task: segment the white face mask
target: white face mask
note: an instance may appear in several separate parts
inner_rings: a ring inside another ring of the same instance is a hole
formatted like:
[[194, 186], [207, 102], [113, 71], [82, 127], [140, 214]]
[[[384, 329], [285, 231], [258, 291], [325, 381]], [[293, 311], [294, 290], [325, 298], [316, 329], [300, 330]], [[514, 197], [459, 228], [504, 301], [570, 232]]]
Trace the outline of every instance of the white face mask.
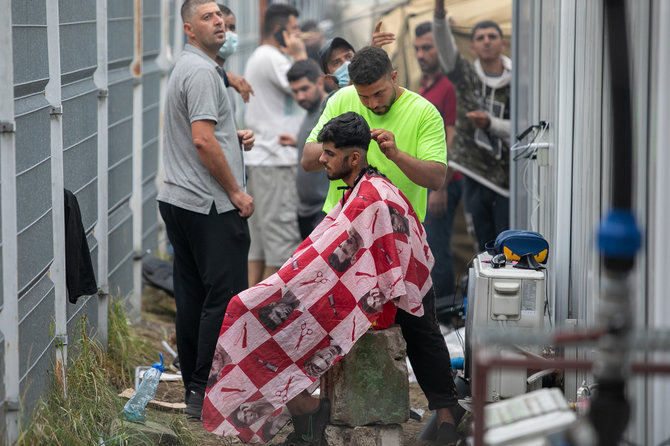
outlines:
[[219, 50], [218, 55], [220, 57], [223, 59], [227, 59], [234, 54], [237, 48], [238, 44], [238, 38], [237, 34], [231, 31], [226, 31], [226, 40]]

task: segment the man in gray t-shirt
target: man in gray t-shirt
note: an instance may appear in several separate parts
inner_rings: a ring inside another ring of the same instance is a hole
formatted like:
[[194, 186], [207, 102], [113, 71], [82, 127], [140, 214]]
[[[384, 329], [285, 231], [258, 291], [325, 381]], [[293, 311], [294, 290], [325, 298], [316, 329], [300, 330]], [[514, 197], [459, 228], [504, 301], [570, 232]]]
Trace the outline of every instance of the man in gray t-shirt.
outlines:
[[168, 236], [174, 250], [174, 291], [177, 310], [176, 325], [177, 343], [182, 377], [186, 391], [187, 416], [200, 419], [205, 389], [218, 335], [229, 299], [247, 287], [247, 258], [249, 246], [249, 232], [247, 219], [254, 211], [253, 199], [245, 192], [242, 147], [248, 151], [254, 144], [253, 131], [236, 129], [231, 107], [215, 57], [225, 38], [223, 15], [216, 3], [209, 0], [186, 0], [180, 9], [188, 42], [175, 65], [168, 84], [164, 130], [165, 144], [164, 155], [165, 181], [157, 198]]
[[[322, 105], [327, 96], [325, 92], [323, 74], [316, 63], [311, 59], [306, 59], [295, 62], [286, 74], [294, 99], [307, 113], [302, 122], [295, 138], [289, 134], [280, 134], [280, 143], [298, 147], [298, 160], [301, 159], [305, 142], [311, 131], [318, 121], [322, 109]], [[300, 233], [303, 241], [321, 221], [325, 215], [322, 209], [330, 185], [325, 171], [307, 172], [298, 164], [296, 181], [298, 201], [297, 210]]]

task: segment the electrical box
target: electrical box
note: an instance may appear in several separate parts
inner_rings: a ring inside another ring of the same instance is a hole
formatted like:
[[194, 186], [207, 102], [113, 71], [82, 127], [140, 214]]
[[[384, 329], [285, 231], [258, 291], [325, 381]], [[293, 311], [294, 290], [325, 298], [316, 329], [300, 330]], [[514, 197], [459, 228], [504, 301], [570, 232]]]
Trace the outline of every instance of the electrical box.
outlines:
[[[466, 376], [471, 376], [472, 360], [471, 352], [479, 347], [473, 335], [478, 329], [496, 328], [502, 330], [509, 328], [524, 329], [530, 332], [535, 332], [544, 330], [545, 296], [545, 272], [533, 270], [515, 268], [509, 263], [502, 267], [494, 268], [490, 262], [491, 256], [485, 252], [475, 258], [473, 266], [470, 270], [466, 323]], [[504, 369], [490, 371], [487, 378], [487, 401], [494, 401], [525, 393], [527, 389], [527, 370]], [[513, 347], [501, 348], [486, 346], [488, 348], [496, 348], [503, 357], [524, 357]], [[541, 354], [541, 347], [536, 345], [520, 346], [534, 354]]]

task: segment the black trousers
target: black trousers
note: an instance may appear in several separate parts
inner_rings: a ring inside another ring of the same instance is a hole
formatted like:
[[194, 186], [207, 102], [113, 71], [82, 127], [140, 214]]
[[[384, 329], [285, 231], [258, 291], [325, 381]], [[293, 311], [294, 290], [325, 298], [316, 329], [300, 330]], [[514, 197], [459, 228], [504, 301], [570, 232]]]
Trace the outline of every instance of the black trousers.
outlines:
[[299, 214], [297, 218], [301, 237], [301, 241], [307, 238], [316, 227], [323, 219], [326, 215], [323, 211], [319, 211], [318, 213], [308, 216], [302, 217]]
[[485, 251], [485, 244], [490, 241], [494, 240], [500, 232], [509, 229], [509, 198], [503, 196], [474, 180], [466, 176], [464, 187], [464, 204], [467, 212], [471, 214], [477, 240], [479, 252]]
[[395, 320], [400, 326], [407, 345], [407, 354], [418, 382], [428, 401], [430, 410], [453, 407], [458, 403], [457, 391], [453, 378], [449, 353], [443, 336], [440, 331], [436, 316], [435, 301], [436, 297], [432, 287], [423, 299], [424, 313], [423, 317], [416, 317], [398, 308]]
[[174, 292], [177, 310], [176, 323], [177, 344], [183, 381], [186, 389], [194, 388], [205, 389], [215, 348], [226, 308], [231, 298], [248, 287], [247, 259], [250, 240], [247, 220], [239, 216], [236, 210], [217, 215], [214, 205], [208, 215], [193, 212], [159, 201], [159, 209], [166, 226], [167, 233], [174, 250]]

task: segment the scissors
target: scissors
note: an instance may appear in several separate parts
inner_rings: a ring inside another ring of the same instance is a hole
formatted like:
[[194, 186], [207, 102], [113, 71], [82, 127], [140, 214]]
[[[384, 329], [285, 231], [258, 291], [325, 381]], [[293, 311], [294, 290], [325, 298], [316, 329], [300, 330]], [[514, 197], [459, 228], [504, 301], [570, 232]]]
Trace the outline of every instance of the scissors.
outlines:
[[322, 272], [318, 271], [314, 279], [310, 281], [302, 282], [300, 286], [305, 285], [313, 283], [319, 283], [324, 284], [330, 280], [324, 277]]
[[291, 376], [288, 381], [284, 389], [276, 391], [275, 394], [276, 396], [281, 398], [283, 404], [284, 403], [288, 400], [288, 390], [292, 381], [293, 377], [294, 376]]
[[301, 331], [299, 339], [295, 347], [296, 351], [298, 349], [305, 335], [311, 335], [313, 334], [313, 330], [311, 328], [307, 328], [307, 324], [305, 320], [301, 325]]

